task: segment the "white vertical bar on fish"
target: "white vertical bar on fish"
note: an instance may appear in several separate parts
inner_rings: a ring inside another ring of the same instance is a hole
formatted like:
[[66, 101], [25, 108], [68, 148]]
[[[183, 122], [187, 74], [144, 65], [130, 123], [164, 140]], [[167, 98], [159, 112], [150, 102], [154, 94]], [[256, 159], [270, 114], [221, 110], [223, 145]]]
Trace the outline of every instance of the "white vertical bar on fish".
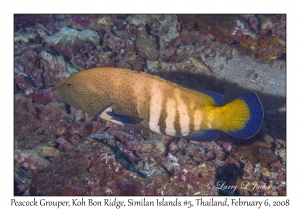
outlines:
[[[162, 108], [162, 105], [163, 99], [161, 95], [161, 91], [158, 88], [152, 88], [152, 91], [151, 91], [153, 95], [151, 98], [150, 105], [149, 103], [150, 111], [150, 115], [149, 126], [150, 130], [155, 131], [153, 132], [161, 133], [160, 128], [160, 126], [158, 125]], [[152, 85], [155, 87], [155, 83]]]
[[203, 116], [202, 117], [202, 112], [198, 110], [197, 109], [194, 115], [194, 129], [196, 130], [200, 130], [202, 120]]
[[174, 125], [175, 121], [176, 111], [176, 103], [175, 99], [173, 99], [169, 98], [166, 105], [167, 109], [166, 127], [166, 134], [171, 136], [175, 136], [176, 132]]
[[213, 114], [209, 114], [207, 120], [207, 125], [208, 129], [211, 129], [212, 127], [213, 118]]
[[188, 114], [188, 108], [184, 101], [181, 98], [179, 93], [177, 91], [176, 95], [177, 103], [177, 111], [178, 111], [180, 116], [179, 121], [181, 129], [181, 135], [184, 136], [189, 135], [190, 118]]

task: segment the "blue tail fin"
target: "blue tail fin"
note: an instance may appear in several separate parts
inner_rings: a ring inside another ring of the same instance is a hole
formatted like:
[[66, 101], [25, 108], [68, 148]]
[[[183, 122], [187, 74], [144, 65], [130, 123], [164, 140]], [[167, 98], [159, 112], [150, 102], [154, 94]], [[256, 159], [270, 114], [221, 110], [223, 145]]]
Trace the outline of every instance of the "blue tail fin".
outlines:
[[244, 101], [249, 109], [250, 115], [250, 117], [245, 126], [241, 129], [233, 131], [228, 131], [227, 133], [235, 137], [243, 139], [247, 139], [253, 136], [259, 131], [262, 124], [263, 118], [264, 117], [263, 108], [259, 99], [256, 93], [252, 92], [250, 92], [239, 98], [239, 99]]

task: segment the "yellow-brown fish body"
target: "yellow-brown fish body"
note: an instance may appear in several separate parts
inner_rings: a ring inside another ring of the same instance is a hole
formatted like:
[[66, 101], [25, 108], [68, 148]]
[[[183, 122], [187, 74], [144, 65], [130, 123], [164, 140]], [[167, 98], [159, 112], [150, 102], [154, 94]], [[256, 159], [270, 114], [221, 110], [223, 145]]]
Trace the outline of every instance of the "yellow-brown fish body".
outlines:
[[257, 133], [260, 128], [263, 117], [263, 110], [259, 100], [256, 94], [251, 92], [232, 102], [224, 106], [219, 107], [217, 106], [223, 98], [223, 96], [209, 91], [197, 91], [185, 88], [156, 76], [127, 69], [102, 67], [90, 69], [75, 73], [56, 85], [54, 89], [57, 94], [68, 104], [91, 114], [99, 114], [101, 118], [122, 125], [134, 127], [147, 128], [157, 133], [172, 136], [183, 137], [189, 139], [204, 141], [208, 141], [215, 140], [219, 135], [219, 130], [240, 138], [248, 138]]

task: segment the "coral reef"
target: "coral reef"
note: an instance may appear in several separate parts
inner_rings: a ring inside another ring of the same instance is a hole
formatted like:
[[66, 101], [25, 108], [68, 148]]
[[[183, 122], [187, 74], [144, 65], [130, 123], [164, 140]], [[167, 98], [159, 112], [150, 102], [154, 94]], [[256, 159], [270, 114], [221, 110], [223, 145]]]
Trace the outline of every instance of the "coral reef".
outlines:
[[[15, 195], [286, 195], [286, 190], [285, 93], [285, 69], [286, 19], [285, 15], [166, 15], [27, 15], [15, 15], [14, 60], [14, 166]], [[70, 74], [88, 68], [105, 66], [127, 68], [158, 75], [184, 86], [196, 89], [207, 89], [228, 96], [225, 103], [247, 91], [257, 91], [265, 108], [265, 119], [260, 132], [254, 137], [246, 141], [240, 141], [223, 135], [215, 142], [199, 142], [159, 135], [149, 131], [132, 129], [107, 122], [95, 115], [87, 114], [62, 102], [52, 91], [52, 87]], [[223, 182], [238, 187], [236, 191], [221, 188]], [[270, 188], [259, 188], [254, 186], [270, 186]], [[248, 188], [242, 188], [246, 183]]]
[[234, 145], [231, 153], [234, 158], [237, 159], [245, 158], [246, 159], [253, 163], [259, 162], [264, 167], [268, 166], [272, 163], [277, 161], [278, 157], [271, 148], [271, 144], [269, 143], [262, 142], [258, 141], [255, 141], [255, 142], [249, 145], [239, 145], [241, 146]]
[[154, 61], [158, 60], [158, 46], [154, 37], [150, 36], [148, 36], [145, 28], [143, 27], [139, 27], [137, 31], [137, 35], [136, 44], [137, 52], [143, 57], [147, 60]]
[[58, 32], [51, 36], [48, 36], [46, 32], [42, 29], [38, 30], [38, 34], [39, 34], [41, 38], [43, 38], [45, 42], [49, 45], [60, 45], [64, 46], [66, 43], [70, 42], [73, 44], [76, 39], [80, 40], [90, 42], [97, 46], [100, 42], [100, 38], [97, 32], [92, 30], [87, 29], [85, 30], [79, 31], [79, 30], [67, 27], [62, 27], [59, 32]]
[[[168, 173], [163, 166], [152, 160], [147, 160], [147, 165], [138, 170], [146, 171], [151, 170], [151, 178], [145, 178], [141, 176], [133, 170], [127, 170], [124, 163], [126, 160], [117, 156], [120, 150], [114, 151], [104, 143], [96, 141], [90, 138], [86, 138], [75, 148], [66, 152], [58, 158], [53, 161], [47, 168], [34, 176], [29, 191], [31, 195], [193, 195], [197, 194], [204, 195], [216, 195], [216, 188], [207, 189], [205, 183], [214, 181], [215, 173], [215, 166], [207, 162], [198, 165], [194, 164], [188, 164], [177, 171], [176, 176], [169, 177]], [[111, 138], [110, 134], [106, 133], [96, 138]], [[145, 159], [151, 159], [150, 155]]]
[[274, 60], [286, 54], [285, 46], [286, 44], [286, 19], [285, 15], [213, 15], [178, 15], [178, 21], [182, 24], [181, 28], [186, 28], [189, 30], [194, 30], [202, 34], [209, 34], [215, 40], [220, 43], [224, 43], [231, 44], [235, 42], [240, 44], [241, 47], [248, 48], [255, 52], [258, 58], [269, 60]]

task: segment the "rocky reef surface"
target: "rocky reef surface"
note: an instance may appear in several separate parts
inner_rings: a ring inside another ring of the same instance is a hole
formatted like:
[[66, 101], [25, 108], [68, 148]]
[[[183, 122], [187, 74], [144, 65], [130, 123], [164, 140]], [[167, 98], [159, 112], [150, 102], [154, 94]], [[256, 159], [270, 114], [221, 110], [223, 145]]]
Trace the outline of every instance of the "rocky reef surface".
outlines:
[[[286, 89], [285, 85], [286, 65], [285, 59], [286, 47], [286, 15], [73, 15], [15, 15], [14, 30], [14, 166], [15, 195], [286, 195]], [[94, 115], [84, 113], [63, 103], [52, 91], [52, 86], [72, 73], [88, 68], [105, 66], [132, 69], [155, 74], [189, 88], [210, 90], [224, 95], [227, 103], [249, 91], [256, 91], [261, 99], [265, 112], [265, 118], [260, 132], [249, 140], [239, 140], [223, 134], [218, 140], [209, 143], [192, 141], [164, 136], [143, 130], [134, 130], [107, 122]], [[227, 186], [237, 186], [236, 191]]]

